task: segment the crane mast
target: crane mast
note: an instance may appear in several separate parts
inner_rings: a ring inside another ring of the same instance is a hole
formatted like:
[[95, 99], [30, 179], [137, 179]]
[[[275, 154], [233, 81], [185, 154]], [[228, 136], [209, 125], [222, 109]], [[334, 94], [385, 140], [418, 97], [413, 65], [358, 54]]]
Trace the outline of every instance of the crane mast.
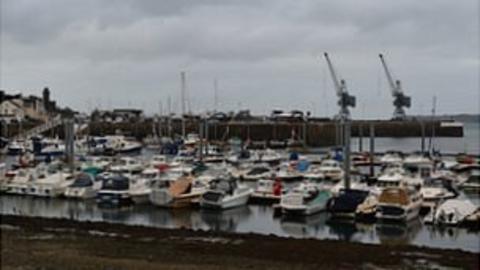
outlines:
[[384, 58], [382, 54], [379, 54], [379, 56], [389, 84], [391, 89], [392, 95], [394, 99], [393, 104], [395, 108], [394, 110], [393, 117], [394, 120], [402, 120], [406, 119], [406, 115], [404, 107], [410, 108], [411, 104], [411, 97], [407, 96], [403, 93], [400, 80], [394, 80]]
[[348, 107], [355, 107], [356, 103], [355, 97], [348, 94], [345, 80], [341, 79], [340, 81], [338, 78], [334, 68], [327, 53], [323, 53], [325, 58], [334, 84], [337, 95], [339, 98], [338, 104], [340, 107], [340, 112], [338, 116], [340, 118], [349, 119], [350, 115]]
[[345, 189], [350, 189], [350, 149], [351, 127], [350, 118], [349, 107], [355, 107], [355, 97], [348, 94], [346, 86], [345, 80], [339, 80], [327, 53], [323, 53], [325, 58], [335, 87], [337, 95], [339, 99], [338, 103], [340, 110], [338, 117], [340, 124], [340, 128], [341, 139], [343, 146], [343, 152], [344, 156], [343, 159], [344, 179]]

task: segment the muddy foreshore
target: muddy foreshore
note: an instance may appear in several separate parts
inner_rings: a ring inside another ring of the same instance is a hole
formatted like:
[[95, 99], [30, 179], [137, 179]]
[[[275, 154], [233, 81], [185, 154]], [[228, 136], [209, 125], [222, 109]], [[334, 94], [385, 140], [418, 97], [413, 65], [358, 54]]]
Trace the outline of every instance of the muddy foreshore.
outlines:
[[64, 219], [37, 218], [1, 215], [1, 269], [419, 269], [451, 269], [479, 269], [479, 254], [456, 250], [448, 250], [399, 245], [373, 245], [330, 240], [297, 239], [253, 234], [236, 234], [220, 232], [210, 232], [181, 229], [164, 229], [99, 222], [81, 222]]

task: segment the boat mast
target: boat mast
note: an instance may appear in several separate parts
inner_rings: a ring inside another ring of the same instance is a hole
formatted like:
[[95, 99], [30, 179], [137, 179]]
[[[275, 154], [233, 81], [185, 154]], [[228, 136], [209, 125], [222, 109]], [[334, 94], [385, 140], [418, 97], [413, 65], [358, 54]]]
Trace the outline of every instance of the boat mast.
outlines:
[[181, 114], [182, 124], [182, 138], [185, 138], [185, 108], [185, 101], [186, 83], [186, 78], [185, 71], [182, 71], [181, 74], [181, 110], [182, 116]]

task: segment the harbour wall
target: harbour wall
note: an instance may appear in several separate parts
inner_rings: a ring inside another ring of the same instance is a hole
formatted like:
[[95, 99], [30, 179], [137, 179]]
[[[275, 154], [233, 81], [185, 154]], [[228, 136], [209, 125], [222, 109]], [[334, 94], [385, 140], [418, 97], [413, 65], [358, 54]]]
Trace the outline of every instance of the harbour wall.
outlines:
[[[226, 140], [230, 138], [237, 137], [243, 140], [260, 141], [285, 141], [293, 137], [300, 141], [305, 142], [307, 146], [318, 147], [335, 145], [340, 135], [339, 123], [335, 121], [309, 122], [284, 122], [250, 121], [210, 122], [198, 120], [187, 120], [185, 124], [185, 133], [197, 133], [211, 140]], [[442, 126], [440, 121], [398, 121], [376, 120], [374, 121], [352, 121], [351, 130], [352, 137], [370, 137], [370, 126], [374, 125], [374, 137], [380, 137], [428, 137], [434, 134], [438, 137], [463, 137], [463, 126]], [[155, 132], [162, 136], [182, 135], [182, 122], [179, 118], [171, 121], [151, 121], [123, 123], [95, 122], [90, 123], [89, 128], [85, 132], [90, 135], [125, 134], [141, 139], [151, 135]]]

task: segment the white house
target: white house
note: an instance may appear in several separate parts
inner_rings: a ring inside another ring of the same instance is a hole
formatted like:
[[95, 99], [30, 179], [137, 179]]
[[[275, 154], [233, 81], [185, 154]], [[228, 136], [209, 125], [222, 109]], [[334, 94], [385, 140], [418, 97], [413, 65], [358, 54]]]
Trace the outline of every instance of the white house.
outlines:
[[1, 120], [3, 120], [7, 122], [14, 120], [20, 121], [24, 120], [25, 116], [25, 112], [22, 105], [22, 101], [17, 99], [13, 99], [11, 100], [7, 100], [1, 103], [0, 106], [0, 116]]

